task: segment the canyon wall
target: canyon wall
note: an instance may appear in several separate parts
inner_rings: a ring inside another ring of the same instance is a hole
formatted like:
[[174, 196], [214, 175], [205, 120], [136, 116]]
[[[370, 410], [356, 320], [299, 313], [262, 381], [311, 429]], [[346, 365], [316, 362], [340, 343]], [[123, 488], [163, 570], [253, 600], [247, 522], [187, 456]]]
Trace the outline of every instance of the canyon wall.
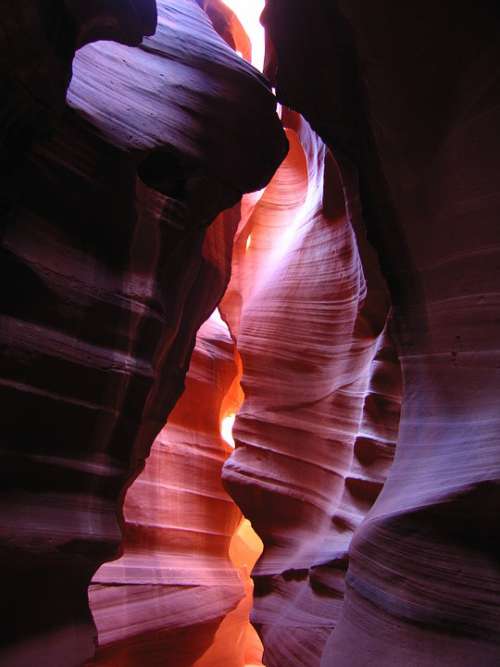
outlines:
[[335, 625], [341, 610], [350, 539], [380, 491], [392, 459], [397, 430], [400, 394], [399, 367], [385, 325], [390, 303], [376, 261], [368, 247], [363, 249], [367, 256], [365, 275], [353, 223], [355, 203], [348, 212], [337, 165], [329, 149], [301, 117], [284, 109], [284, 119], [291, 150], [271, 182], [243, 220], [235, 243], [232, 278], [221, 308], [235, 336], [243, 367], [242, 384], [245, 399], [235, 422], [236, 450], [224, 466], [224, 483], [264, 542], [264, 552], [254, 571], [255, 599], [252, 619], [264, 642], [266, 667], [319, 664], [325, 643]]
[[[0, 665], [10, 667], [117, 666], [242, 667], [261, 663], [262, 648], [248, 619], [253, 589], [249, 574], [261, 550], [250, 520], [265, 548], [254, 569], [255, 597], [251, 617], [263, 643], [265, 667], [496, 666], [500, 660], [500, 575], [499, 326], [500, 11], [495, 0], [402, 3], [395, 0], [268, 0], [262, 19], [267, 31], [266, 73], [284, 109], [280, 123], [269, 83], [247, 64], [252, 46], [238, 18], [221, 0], [27, 0], [2, 9], [0, 32], [0, 211], [2, 288], [0, 294], [2, 430], [0, 477], [0, 564], [4, 576]], [[224, 421], [236, 414], [233, 453]]]
[[[232, 240], [237, 219], [224, 218], [207, 228], [220, 211], [237, 203], [243, 192], [264, 187], [286, 152], [286, 143], [275, 109], [275, 101], [262, 77], [233, 53], [213, 29], [209, 19], [193, 0], [157, 2], [157, 29], [153, 3], [124, 3], [116, 15], [116, 3], [60, 3], [31, 3], [5, 8], [1, 59], [2, 85], [9, 94], [3, 120], [2, 153], [12, 184], [2, 202], [1, 386], [3, 411], [0, 560], [4, 574], [1, 664], [12, 666], [50, 665], [64, 667], [82, 664], [94, 654], [96, 631], [88, 608], [87, 587], [99, 564], [116, 557], [121, 541], [121, 509], [126, 488], [140, 471], [153, 441], [181, 393], [197, 329], [210, 314], [224, 292], [229, 275]], [[17, 41], [32, 48], [28, 68], [20, 50], [8, 51]], [[115, 40], [83, 45], [72, 62], [75, 46], [103, 36]], [[155, 32], [136, 47], [142, 34]], [[138, 6], [144, 21], [137, 23]], [[129, 18], [135, 30], [128, 35]]]
[[221, 436], [221, 424], [225, 416], [238, 408], [240, 388], [234, 345], [225, 324], [214, 314], [199, 330], [186, 381], [186, 389], [154, 443], [144, 470], [130, 487], [125, 500], [124, 554], [120, 559], [102, 566], [94, 576], [89, 594], [91, 607], [97, 627], [100, 648], [94, 665], [164, 665], [169, 659], [178, 666], [205, 665], [201, 657], [210, 647], [218, 656], [219, 664], [244, 665], [245, 619], [243, 615], [226, 630], [226, 641], [216, 649], [215, 633], [220, 623], [245, 597], [244, 582], [230, 560], [231, 541], [241, 521], [241, 513], [221, 485], [221, 467], [231, 449]]
[[368, 238], [378, 253], [394, 306], [391, 330], [395, 338], [403, 370], [404, 396], [396, 458], [383, 491], [350, 545], [344, 609], [323, 653], [322, 666], [355, 667], [363, 665], [496, 665], [500, 656], [498, 601], [500, 574], [498, 566], [499, 531], [495, 518], [500, 498], [498, 322], [498, 245], [500, 89], [498, 83], [500, 17], [497, 3], [401, 3], [389, 0], [371, 5], [353, 0], [333, 2], [268, 0], [264, 18], [274, 50], [266, 71], [274, 77], [279, 99], [302, 113], [337, 155], [345, 184], [356, 179]]

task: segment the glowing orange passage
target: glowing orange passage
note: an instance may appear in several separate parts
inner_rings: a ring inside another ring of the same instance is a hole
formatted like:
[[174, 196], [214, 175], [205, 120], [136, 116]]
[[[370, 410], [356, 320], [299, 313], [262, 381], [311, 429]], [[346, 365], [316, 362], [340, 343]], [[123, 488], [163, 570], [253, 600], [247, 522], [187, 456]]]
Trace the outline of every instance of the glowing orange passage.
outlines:
[[[236, 618], [249, 617], [253, 602], [253, 583], [250, 575], [263, 550], [263, 543], [247, 519], [243, 517], [241, 522], [230, 543], [229, 555], [234, 566], [239, 570], [246, 589], [245, 597], [234, 611], [222, 623], [217, 634], [223, 634], [230, 629]], [[265, 46], [265, 35], [259, 19], [265, 5], [265, 0], [222, 0], [236, 14], [250, 40], [252, 49], [251, 62], [259, 70], [263, 71]], [[238, 376], [233, 384], [221, 411], [220, 420], [220, 428], [221, 436], [228, 446], [234, 449], [235, 443], [232, 432], [237, 413], [244, 399], [240, 384], [242, 373], [241, 360], [238, 354]], [[244, 667], [262, 667], [263, 646], [256, 631], [248, 620], [244, 625], [244, 635], [241, 639], [244, 646]], [[250, 234], [246, 242], [246, 251], [250, 249], [252, 242]]]
[[[222, 667], [221, 660], [234, 660], [237, 653], [239, 661], [236, 665], [227, 665], [227, 667], [262, 667], [263, 647], [259, 637], [249, 620], [249, 616], [253, 603], [253, 584], [250, 574], [263, 549], [263, 544], [248, 520], [243, 517], [231, 539], [229, 550], [229, 558], [239, 573], [245, 591], [245, 595], [235, 609], [226, 616], [219, 627], [207, 652], [192, 667]], [[222, 403], [219, 419], [221, 437], [229, 447], [234, 449], [235, 445], [232, 430], [237, 414], [244, 400], [244, 395], [240, 385], [242, 374], [241, 359], [236, 351], [237, 374]], [[224, 656], [225, 648], [233, 647], [233, 652]]]
[[265, 5], [265, 0], [223, 0], [226, 5], [236, 14], [251, 41], [252, 47], [252, 56], [251, 63], [262, 72], [264, 60], [265, 40], [264, 30], [259, 21], [260, 17]]
[[[238, 606], [222, 623], [216, 635], [223, 635], [230, 632], [237, 622], [244, 628], [243, 633], [240, 639], [244, 658], [244, 667], [262, 667], [263, 647], [259, 637], [256, 631], [249, 621], [249, 616], [253, 603], [253, 583], [250, 575], [263, 550], [263, 543], [252, 527], [250, 521], [243, 517], [231, 540], [229, 554], [232, 563], [239, 572], [245, 587], [245, 596]], [[240, 384], [243, 372], [240, 354], [236, 353], [236, 360], [238, 372], [224, 401], [220, 412], [220, 429], [221, 437], [231, 448], [235, 449], [235, 442], [232, 431], [238, 412], [244, 400], [244, 395]]]

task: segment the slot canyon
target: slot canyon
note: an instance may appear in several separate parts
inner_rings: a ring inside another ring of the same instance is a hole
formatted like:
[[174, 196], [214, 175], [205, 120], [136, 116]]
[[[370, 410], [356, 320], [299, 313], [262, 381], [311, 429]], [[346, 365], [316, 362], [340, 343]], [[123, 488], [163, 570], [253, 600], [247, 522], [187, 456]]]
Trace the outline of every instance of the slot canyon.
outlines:
[[21, 0], [2, 3], [0, 25], [0, 223], [0, 379], [2, 436], [0, 448], [0, 565], [2, 573], [0, 667], [498, 667], [500, 663], [500, 5], [497, 0], [378, 0]]

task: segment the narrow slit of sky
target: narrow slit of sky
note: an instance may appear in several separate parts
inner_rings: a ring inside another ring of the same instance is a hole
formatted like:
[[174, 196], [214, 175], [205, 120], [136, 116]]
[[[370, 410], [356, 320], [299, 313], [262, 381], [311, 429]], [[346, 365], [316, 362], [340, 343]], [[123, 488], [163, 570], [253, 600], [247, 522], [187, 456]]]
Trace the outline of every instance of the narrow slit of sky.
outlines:
[[252, 43], [252, 64], [262, 72], [264, 60], [265, 40], [264, 30], [260, 23], [259, 19], [265, 5], [265, 0], [222, 0], [226, 5], [233, 10], [238, 17], [246, 31]]

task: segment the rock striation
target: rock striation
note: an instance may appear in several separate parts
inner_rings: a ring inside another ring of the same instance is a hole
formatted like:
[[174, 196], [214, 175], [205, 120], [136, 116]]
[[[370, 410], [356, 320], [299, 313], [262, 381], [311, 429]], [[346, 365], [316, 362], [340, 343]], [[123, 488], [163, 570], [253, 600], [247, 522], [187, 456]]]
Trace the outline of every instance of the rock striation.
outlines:
[[402, 3], [395, 0], [267, 0], [262, 20], [267, 30], [266, 74], [283, 108], [280, 122], [270, 84], [247, 63], [253, 48], [237, 16], [222, 0], [27, 0], [3, 4], [0, 31], [0, 391], [3, 409], [0, 454], [0, 566], [3, 572], [1, 667], [145, 667], [168, 664], [185, 667], [388, 667], [496, 667], [500, 662], [500, 538], [497, 515], [500, 504], [499, 320], [500, 14], [497, 0]]
[[343, 182], [357, 181], [366, 233], [378, 254], [394, 305], [392, 329], [403, 371], [404, 396], [396, 459], [380, 497], [356, 533], [350, 548], [345, 601], [340, 619], [324, 651], [322, 666], [356, 667], [363, 665], [497, 665], [500, 656], [498, 530], [493, 518], [500, 499], [498, 335], [498, 172], [499, 100], [498, 73], [500, 16], [496, 2], [406, 4], [389, 1], [372, 6], [353, 0], [332, 2], [268, 0], [265, 19], [274, 54], [267, 64], [282, 101], [302, 113], [338, 156]]
[[[152, 443], [182, 391], [197, 329], [213, 310], [224, 291], [229, 275], [232, 242], [237, 216], [207, 227], [220, 211], [237, 203], [243, 192], [264, 186], [285, 154], [286, 141], [275, 113], [275, 102], [263, 78], [237, 56], [215, 32], [208, 18], [194, 0], [159, 1], [156, 32], [134, 48], [141, 35], [107, 34], [128, 44], [101, 41], [84, 46], [76, 55], [66, 104], [64, 98], [75, 44], [79, 36], [77, 18], [83, 21], [85, 35], [97, 36], [87, 25], [91, 9], [113, 8], [116, 3], [89, 3], [81, 17], [81, 3], [68, 5], [78, 15], [66, 13], [63, 3], [32, 3], [42, 15], [20, 6], [5, 10], [9, 35], [29, 23], [22, 41], [40, 45], [39, 68], [8, 70], [9, 56], [2, 50], [2, 82], [10, 91], [17, 76], [25, 93], [24, 75], [45, 90], [44, 74], [51, 73], [55, 92], [44, 101], [27, 93], [28, 116], [37, 118], [38, 104], [55, 110], [52, 135], [29, 134], [15, 182], [18, 194], [2, 217], [1, 390], [3, 404], [0, 559], [5, 578], [1, 607], [8, 611], [2, 630], [1, 664], [17, 667], [37, 664], [55, 667], [79, 666], [95, 654], [95, 630], [88, 606], [87, 588], [92, 575], [103, 562], [116, 557], [121, 541], [121, 509], [126, 488], [141, 470]], [[61, 55], [56, 37], [66, 31], [45, 34], [51, 19], [56, 27], [65, 21], [75, 21], [74, 44]], [[24, 101], [14, 95], [9, 117], [23, 118]], [[21, 133], [16, 124], [5, 124], [7, 140], [13, 147]], [[151, 32], [153, 14], [146, 14], [142, 32]], [[131, 10], [140, 5], [132, 2], [121, 6]]]
[[[221, 468], [231, 449], [221, 436], [221, 424], [226, 415], [237, 410], [240, 390], [234, 345], [227, 328], [216, 312], [199, 330], [186, 381], [186, 389], [170, 416], [168, 423], [155, 440], [144, 470], [128, 490], [124, 507], [124, 554], [120, 559], [103, 565], [95, 575], [89, 593], [91, 607], [98, 630], [99, 650], [94, 665], [162, 665], [169, 660], [186, 667], [208, 665], [203, 656], [210, 648], [215, 664], [244, 665], [244, 643], [241, 638], [246, 632], [244, 614], [240, 612], [239, 625], [226, 621], [225, 641], [216, 642], [215, 633], [219, 625], [244, 599], [246, 579], [240, 577], [230, 558], [231, 543], [241, 521], [241, 513], [221, 485]], [[216, 222], [209, 230], [221, 228]]]
[[[236, 240], [232, 278], [221, 308], [236, 338], [243, 365], [242, 388], [246, 396], [235, 423], [236, 450], [224, 466], [224, 483], [264, 542], [264, 552], [254, 570], [255, 600], [252, 618], [264, 642], [266, 667], [319, 664], [326, 640], [336, 624], [341, 608], [350, 539], [380, 491], [391, 462], [397, 433], [400, 394], [399, 365], [384, 324], [389, 310], [389, 296], [377, 274], [367, 285], [355, 232], [356, 205], [347, 206], [338, 167], [331, 152], [303, 118], [286, 110], [283, 114], [290, 146], [289, 154], [256, 203], [249, 195]], [[368, 248], [362, 248], [367, 256], [367, 272], [381, 273]]]

